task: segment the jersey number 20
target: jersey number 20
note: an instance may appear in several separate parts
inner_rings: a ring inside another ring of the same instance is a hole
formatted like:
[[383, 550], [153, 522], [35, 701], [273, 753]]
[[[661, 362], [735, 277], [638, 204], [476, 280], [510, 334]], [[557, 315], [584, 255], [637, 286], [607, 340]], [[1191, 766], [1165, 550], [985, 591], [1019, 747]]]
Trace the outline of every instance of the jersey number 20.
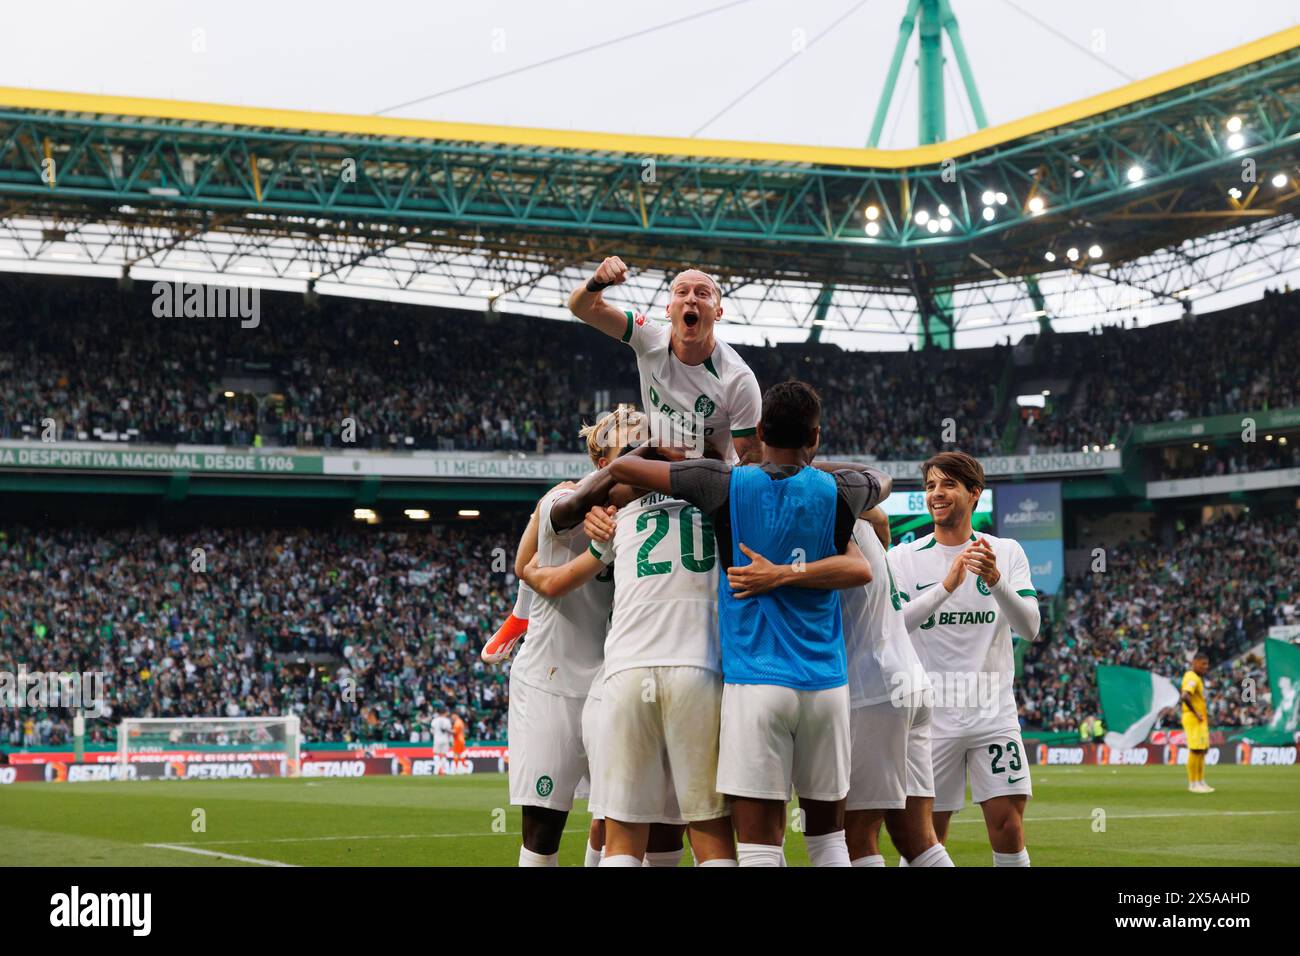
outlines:
[[[683, 566], [688, 571], [702, 573], [710, 572], [715, 566], [715, 544], [711, 522], [693, 506], [687, 506], [678, 512], [680, 559]], [[651, 553], [659, 542], [669, 534], [672, 516], [666, 509], [654, 509], [640, 514], [637, 519], [636, 530], [643, 533], [653, 523], [653, 529], [637, 551], [637, 576], [642, 577], [669, 573], [672, 569], [672, 560], [650, 561]], [[699, 515], [702, 534], [701, 554], [697, 556], [695, 552], [695, 515]]]

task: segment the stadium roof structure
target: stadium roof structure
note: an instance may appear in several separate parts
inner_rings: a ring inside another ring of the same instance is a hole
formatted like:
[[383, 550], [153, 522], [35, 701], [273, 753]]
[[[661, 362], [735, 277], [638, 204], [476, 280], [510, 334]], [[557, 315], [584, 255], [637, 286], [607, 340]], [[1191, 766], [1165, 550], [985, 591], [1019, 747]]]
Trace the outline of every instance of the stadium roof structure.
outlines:
[[902, 150], [856, 149], [544, 130], [212, 105], [162, 100], [0, 88], [0, 256], [22, 260], [236, 275], [237, 281], [290, 280], [477, 298], [514, 311], [556, 312], [584, 266], [616, 252], [636, 267], [647, 302], [687, 263], [718, 274], [734, 320], [760, 326], [915, 332], [944, 295], [951, 328], [1131, 311], [1226, 287], [1246, 266], [1285, 271], [1297, 248], [1296, 203], [1300, 191], [1300, 28], [1293, 28], [1097, 96], [952, 140]]

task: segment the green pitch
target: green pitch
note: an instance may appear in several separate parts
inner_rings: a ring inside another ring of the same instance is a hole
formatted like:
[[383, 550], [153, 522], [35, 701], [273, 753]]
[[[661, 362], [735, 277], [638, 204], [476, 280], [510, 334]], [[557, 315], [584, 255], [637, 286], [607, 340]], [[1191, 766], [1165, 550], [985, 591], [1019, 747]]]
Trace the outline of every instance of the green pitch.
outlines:
[[[277, 863], [297, 865], [385, 865], [514, 866], [518, 857], [520, 811], [507, 805], [506, 776], [493, 774], [461, 777], [57, 784], [18, 784], [0, 788], [0, 865], [244, 866]], [[1181, 767], [1035, 768], [1026, 829], [1034, 866], [1247, 866], [1300, 864], [1300, 772], [1294, 767], [1209, 767], [1208, 778], [1216, 794], [1188, 794]], [[991, 858], [978, 808], [969, 808], [954, 818], [948, 849], [959, 866], [991, 866]], [[562, 865], [581, 866], [588, 817], [580, 806], [571, 816], [560, 857]], [[790, 865], [807, 865], [802, 837], [791, 834], [786, 844]], [[194, 831], [201, 810], [206, 831]], [[886, 857], [893, 866], [897, 854], [886, 847]]]

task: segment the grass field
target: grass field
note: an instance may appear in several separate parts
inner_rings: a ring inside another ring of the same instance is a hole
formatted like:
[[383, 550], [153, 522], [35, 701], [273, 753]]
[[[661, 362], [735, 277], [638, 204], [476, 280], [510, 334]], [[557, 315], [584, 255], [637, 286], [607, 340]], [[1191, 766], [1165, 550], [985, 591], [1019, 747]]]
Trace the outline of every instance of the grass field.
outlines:
[[[508, 807], [505, 775], [488, 774], [459, 777], [55, 784], [18, 784], [0, 788], [0, 866], [35, 865], [245, 866], [250, 865], [514, 865], [517, 860], [520, 824], [519, 809]], [[1034, 793], [1027, 815], [1027, 842], [1034, 866], [1251, 866], [1300, 864], [1300, 772], [1294, 767], [1210, 767], [1208, 778], [1218, 792], [1206, 796], [1187, 793], [1181, 767], [1034, 768]], [[955, 817], [948, 848], [958, 866], [990, 866], [991, 858], [978, 808], [970, 808]], [[572, 813], [560, 857], [561, 865], [581, 865], [588, 818], [581, 805]], [[808, 864], [802, 837], [791, 833], [786, 850], [791, 866]], [[205, 812], [206, 833], [191, 830], [195, 809]], [[1105, 832], [1093, 830], [1096, 809], [1105, 811]], [[897, 854], [885, 850], [891, 866]]]

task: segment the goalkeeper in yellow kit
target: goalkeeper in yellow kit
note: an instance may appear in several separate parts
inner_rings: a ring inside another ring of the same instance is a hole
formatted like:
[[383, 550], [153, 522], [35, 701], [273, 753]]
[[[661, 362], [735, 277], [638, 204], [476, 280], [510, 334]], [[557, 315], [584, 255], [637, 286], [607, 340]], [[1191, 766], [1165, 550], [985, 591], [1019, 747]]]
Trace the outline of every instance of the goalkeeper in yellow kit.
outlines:
[[1196, 793], [1210, 793], [1215, 791], [1204, 782], [1206, 756], [1209, 746], [1209, 734], [1208, 713], [1203, 676], [1209, 669], [1209, 657], [1203, 652], [1198, 652], [1193, 659], [1191, 667], [1182, 678], [1180, 695], [1182, 724], [1186, 736], [1188, 753], [1187, 770], [1190, 791]]

